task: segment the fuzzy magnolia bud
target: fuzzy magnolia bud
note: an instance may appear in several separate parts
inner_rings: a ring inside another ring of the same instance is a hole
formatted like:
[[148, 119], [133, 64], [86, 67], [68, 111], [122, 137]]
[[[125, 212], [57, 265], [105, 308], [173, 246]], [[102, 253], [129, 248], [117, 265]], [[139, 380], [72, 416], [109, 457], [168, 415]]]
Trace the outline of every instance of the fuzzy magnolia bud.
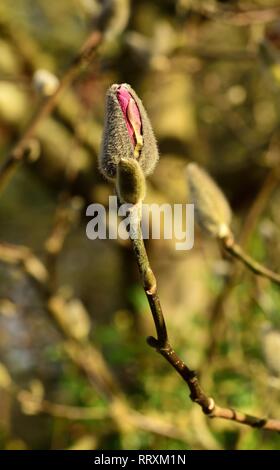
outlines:
[[145, 195], [146, 186], [145, 181], [145, 177], [141, 168], [137, 161], [135, 159], [125, 158], [127, 159], [122, 158], [117, 167], [117, 175], [116, 184], [117, 192], [121, 202], [124, 203], [136, 204], [144, 199]]
[[131, 87], [127, 84], [114, 84], [109, 89], [107, 93], [105, 116], [105, 121], [102, 146], [100, 160], [100, 170], [107, 178], [112, 179], [116, 178], [117, 166], [122, 158], [129, 158], [137, 160], [144, 174], [147, 175], [153, 171], [158, 159], [158, 151], [156, 142], [149, 119], [141, 101]]
[[210, 235], [215, 237], [222, 238], [229, 236], [231, 232], [229, 227], [231, 222], [231, 209], [224, 195], [211, 177], [202, 169], [194, 163], [190, 163], [187, 167], [187, 180], [191, 201], [194, 205], [196, 219], [201, 228]]
[[47, 70], [43, 69], [39, 69], [34, 73], [33, 80], [33, 85], [36, 91], [41, 95], [45, 97], [47, 97], [53, 95], [57, 89], [59, 85], [59, 81], [57, 77], [52, 73]]

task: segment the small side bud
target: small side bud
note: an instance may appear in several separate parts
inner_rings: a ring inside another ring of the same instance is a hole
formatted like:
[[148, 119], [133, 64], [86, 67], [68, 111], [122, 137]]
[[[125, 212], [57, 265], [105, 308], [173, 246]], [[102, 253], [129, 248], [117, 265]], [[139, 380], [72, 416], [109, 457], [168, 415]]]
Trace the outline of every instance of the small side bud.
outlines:
[[33, 163], [37, 161], [40, 158], [41, 150], [40, 142], [36, 139], [35, 138], [31, 138], [28, 142], [25, 149], [24, 150], [24, 158], [29, 162]]
[[187, 180], [191, 201], [194, 205], [196, 219], [201, 228], [210, 235], [221, 239], [230, 236], [231, 233], [230, 226], [232, 216], [230, 207], [223, 193], [219, 188], [214, 181], [204, 170], [194, 163], [190, 163], [187, 167]]
[[103, 134], [103, 139], [100, 156], [100, 171], [109, 179], [115, 179], [117, 170], [117, 166], [122, 158], [129, 158], [137, 160], [145, 175], [151, 174], [159, 158], [157, 146], [151, 124], [143, 105], [141, 101], [133, 89], [127, 84], [114, 84], [108, 90], [106, 99], [105, 118], [105, 122]]
[[121, 202], [124, 203], [136, 204], [140, 202], [144, 199], [145, 195], [146, 189], [145, 177], [142, 170], [140, 166], [136, 160], [127, 158], [126, 159], [122, 158], [117, 167], [117, 177], [116, 184], [117, 192]]
[[151, 268], [147, 268], [147, 269], [145, 272], [143, 281], [144, 287], [146, 292], [151, 295], [155, 293], [157, 288], [157, 285], [155, 276]]
[[53, 74], [47, 70], [43, 69], [39, 69], [34, 73], [33, 78], [33, 84], [34, 88], [37, 92], [39, 94], [44, 97], [48, 97], [53, 95], [57, 89], [59, 85], [59, 81], [57, 77]]

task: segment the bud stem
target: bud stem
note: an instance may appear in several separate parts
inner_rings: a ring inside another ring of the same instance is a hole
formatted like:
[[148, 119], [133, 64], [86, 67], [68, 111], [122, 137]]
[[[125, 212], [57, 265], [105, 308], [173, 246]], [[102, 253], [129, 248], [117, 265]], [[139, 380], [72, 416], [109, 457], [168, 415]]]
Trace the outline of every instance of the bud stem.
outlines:
[[222, 239], [223, 246], [227, 252], [240, 261], [255, 274], [265, 277], [269, 279], [278, 285], [280, 285], [280, 274], [275, 273], [258, 262], [251, 257], [244, 251], [240, 245], [235, 242], [233, 236], [229, 236]]
[[214, 400], [206, 395], [202, 389], [195, 373], [182, 361], [169, 343], [166, 325], [159, 297], [157, 291], [156, 279], [151, 267], [142, 236], [141, 224], [142, 214], [142, 204], [140, 203], [133, 206], [130, 210], [130, 220], [133, 227], [132, 236], [130, 236], [140, 275], [141, 275], [143, 287], [145, 291], [153, 318], [157, 334], [157, 338], [152, 337], [148, 337], [147, 341], [149, 345], [157, 350], [173, 367], [188, 385], [190, 392], [190, 399], [200, 405], [204, 413], [210, 415], [213, 411], [215, 407]]

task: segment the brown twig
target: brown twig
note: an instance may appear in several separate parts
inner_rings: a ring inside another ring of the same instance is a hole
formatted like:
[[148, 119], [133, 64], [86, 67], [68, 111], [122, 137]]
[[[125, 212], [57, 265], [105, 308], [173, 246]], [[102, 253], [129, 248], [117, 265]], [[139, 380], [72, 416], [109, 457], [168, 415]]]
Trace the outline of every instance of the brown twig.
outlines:
[[280, 285], [280, 275], [272, 271], [261, 264], [255, 260], [244, 251], [240, 245], [236, 243], [232, 237], [227, 237], [222, 239], [222, 244], [226, 251], [234, 257], [240, 261], [255, 274], [265, 277], [269, 279], [278, 285]]
[[96, 50], [100, 44], [102, 39], [102, 33], [99, 31], [93, 31], [85, 42], [77, 56], [73, 60], [71, 64], [60, 81], [59, 85], [54, 94], [44, 100], [39, 108], [27, 126], [25, 131], [8, 156], [0, 168], [0, 190], [9, 179], [18, 165], [22, 162], [26, 146], [28, 143], [31, 137], [33, 137], [41, 121], [45, 118], [52, 112], [56, 105], [58, 100], [63, 92], [72, 82], [79, 72], [82, 66], [86, 66], [89, 65]]
[[[277, 162], [275, 166], [270, 170], [268, 174], [265, 178], [261, 187], [249, 210], [243, 225], [241, 233], [239, 237], [239, 244], [245, 249], [246, 249], [252, 233], [255, 229], [258, 221], [262, 213], [263, 213], [272, 194], [279, 184], [280, 180], [280, 175], [278, 166], [280, 162]], [[272, 146], [273, 145], [269, 145], [268, 154]]]
[[[233, 268], [228, 278], [227, 278], [223, 289], [215, 301], [211, 309], [209, 321], [209, 325], [211, 325], [211, 332], [209, 340], [209, 345], [207, 349], [207, 357], [210, 362], [214, 356], [217, 343], [217, 339], [221, 337], [221, 320], [224, 312], [225, 306], [236, 284], [237, 280], [242, 274], [243, 269], [245, 268], [243, 264], [238, 264], [234, 263]], [[273, 167], [265, 179], [262, 186], [255, 199], [248, 213], [239, 238], [239, 243], [241, 247], [245, 249], [248, 245], [251, 235], [255, 229], [258, 221], [266, 206], [269, 199], [279, 183], [279, 177], [278, 170]]]
[[259, 428], [272, 431], [280, 432], [280, 420], [272, 419], [260, 418], [244, 413], [235, 410], [231, 408], [223, 408], [216, 405], [215, 404], [215, 408], [209, 416], [212, 418], [220, 418], [233, 421], [242, 424], [247, 425], [254, 428]]
[[150, 265], [149, 260], [143, 240], [141, 228], [141, 205], [137, 204], [130, 209], [130, 237], [132, 244], [142, 282], [150, 307], [154, 321], [157, 334], [157, 338], [151, 337], [147, 339], [148, 344], [164, 357], [177, 372], [187, 384], [190, 391], [190, 397], [192, 401], [198, 404], [206, 415], [212, 418], [221, 418], [234, 421], [241, 424], [273, 431], [280, 431], [280, 420], [273, 420], [254, 417], [229, 408], [222, 408], [215, 404], [214, 399], [208, 396], [202, 389], [195, 371], [191, 370], [177, 354], [172, 347], [169, 341], [165, 321], [157, 291], [156, 279]]

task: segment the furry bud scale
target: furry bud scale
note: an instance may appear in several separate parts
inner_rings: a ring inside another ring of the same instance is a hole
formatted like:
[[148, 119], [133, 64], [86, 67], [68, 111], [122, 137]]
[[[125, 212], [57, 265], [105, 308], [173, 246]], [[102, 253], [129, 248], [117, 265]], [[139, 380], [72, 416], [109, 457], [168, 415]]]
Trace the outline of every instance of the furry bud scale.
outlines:
[[194, 163], [190, 163], [187, 167], [187, 180], [191, 201], [194, 205], [196, 219], [201, 228], [210, 235], [215, 237], [222, 238], [229, 236], [231, 232], [229, 227], [231, 222], [231, 209], [224, 195], [214, 181], [204, 170]]
[[147, 175], [153, 171], [159, 157], [157, 146], [151, 124], [143, 105], [141, 101], [133, 89], [127, 84], [114, 84], [109, 88], [106, 98], [105, 121], [99, 166], [102, 173], [109, 179], [116, 179], [117, 165], [123, 157], [125, 159], [129, 158], [137, 160], [144, 174]]
[[123, 157], [120, 161], [117, 167], [117, 177], [116, 184], [117, 192], [121, 202], [124, 203], [136, 204], [144, 199], [146, 190], [145, 177], [141, 168], [137, 161], [129, 158], [125, 159]]

